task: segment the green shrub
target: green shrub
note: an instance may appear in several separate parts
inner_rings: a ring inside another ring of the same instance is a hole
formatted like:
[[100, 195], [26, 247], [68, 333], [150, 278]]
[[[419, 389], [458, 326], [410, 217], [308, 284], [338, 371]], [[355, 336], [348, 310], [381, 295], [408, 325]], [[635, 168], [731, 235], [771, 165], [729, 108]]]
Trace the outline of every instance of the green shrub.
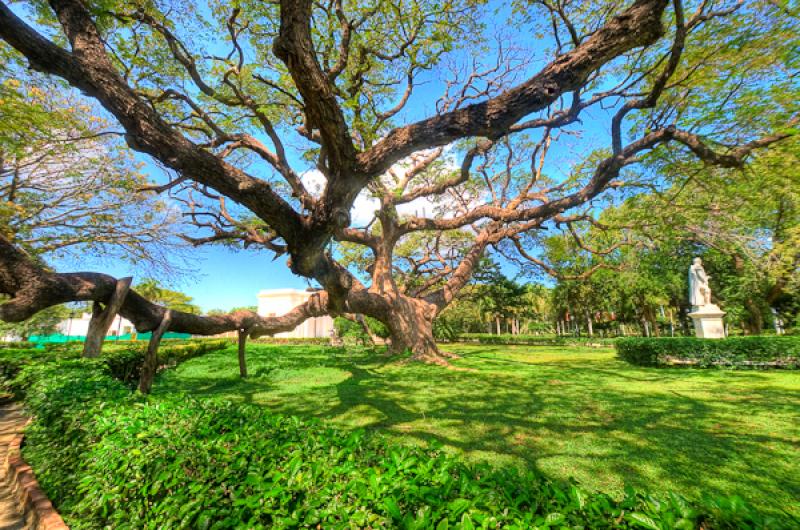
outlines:
[[79, 357], [79, 352], [61, 351], [52, 351], [40, 348], [31, 347], [29, 348], [6, 348], [0, 349], [0, 380], [9, 380], [16, 376], [23, 366], [34, 363], [43, 363], [53, 361]]
[[[367, 342], [371, 339], [360, 323], [343, 317], [336, 317], [334, 320], [334, 326], [339, 337], [344, 338], [351, 338]], [[385, 338], [389, 338], [389, 330], [383, 323], [372, 317], [364, 316], [364, 320], [372, 334], [378, 337]]]
[[481, 344], [520, 345], [551, 346], [560, 346], [594, 344], [606, 344], [610, 345], [614, 344], [615, 339], [611, 338], [587, 337], [571, 337], [548, 335], [500, 334], [478, 333], [466, 333], [458, 335], [457, 340], [464, 342], [477, 342]]
[[704, 339], [691, 337], [639, 338], [618, 338], [615, 343], [618, 355], [622, 359], [633, 364], [648, 366], [679, 364], [688, 364], [703, 367], [718, 366], [741, 367], [769, 367], [796, 368], [800, 367], [800, 337], [788, 336], [747, 336], [743, 337], [730, 337], [723, 339]]
[[[114, 377], [128, 384], [132, 384], [138, 381], [147, 346], [146, 342], [104, 343], [102, 355], [97, 359], [109, 372]], [[13, 379], [25, 365], [38, 364], [80, 358], [82, 350], [82, 342], [81, 348], [67, 347], [19, 349], [0, 349], [0, 379], [7, 380]], [[226, 339], [198, 339], [189, 341], [181, 340], [163, 342], [158, 351], [158, 366], [173, 366], [191, 358], [228, 347], [232, 343]]]
[[779, 522], [763, 517], [738, 498], [715, 498], [696, 505], [677, 495], [656, 498], [628, 489], [622, 500], [583, 490], [576, 484], [551, 481], [532, 471], [467, 464], [434, 445], [428, 448], [393, 445], [378, 435], [329, 429], [317, 422], [273, 415], [261, 408], [213, 400], [200, 401], [189, 397], [140, 397], [130, 393], [122, 383], [109, 377], [102, 360], [81, 359], [25, 366], [14, 382], [26, 389], [27, 404], [36, 419], [28, 430], [24, 456], [72, 528], [297, 528], [533, 528], [782, 528]]
[[277, 344], [310, 345], [330, 345], [331, 342], [330, 338], [324, 337], [279, 337], [263, 336], [248, 342], [249, 345], [252, 342], [263, 344]]
[[[136, 383], [139, 379], [148, 343], [139, 342], [134, 345], [119, 346], [115, 344], [104, 348], [102, 358], [112, 376], [128, 384]], [[190, 341], [165, 342], [158, 348], [158, 366], [173, 366], [189, 359], [228, 347], [233, 343], [226, 339], [199, 339]]]
[[6, 342], [4, 341], [0, 341], [0, 350], [7, 349], [25, 349], [34, 348], [36, 345], [33, 343], [26, 341], [12, 341]]

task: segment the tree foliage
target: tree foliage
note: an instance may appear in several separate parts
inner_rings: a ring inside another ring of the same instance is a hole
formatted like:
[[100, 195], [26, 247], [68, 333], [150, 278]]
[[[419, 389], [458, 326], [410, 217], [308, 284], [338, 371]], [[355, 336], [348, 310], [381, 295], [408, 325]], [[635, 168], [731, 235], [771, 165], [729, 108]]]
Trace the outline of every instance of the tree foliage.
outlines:
[[[26, 72], [12, 60], [0, 67], [0, 97], [3, 101], [0, 113], [0, 233], [23, 250], [48, 260], [84, 261], [87, 256], [108, 260], [122, 258], [134, 263], [148, 263], [167, 270], [176, 261], [169, 256], [179, 242], [174, 226], [179, 220], [174, 209], [170, 209], [165, 202], [140, 190], [150, 184], [140, 165], [134, 162], [130, 152], [116, 141], [111, 126], [92, 106], [63, 85]], [[0, 45], [0, 55], [9, 56], [9, 48]]]
[[151, 278], [146, 278], [136, 284], [135, 288], [139, 294], [147, 299], [170, 309], [192, 314], [200, 314], [201, 311], [198, 305], [193, 304], [193, 298], [179, 291], [172, 290], [164, 287], [156, 280]]

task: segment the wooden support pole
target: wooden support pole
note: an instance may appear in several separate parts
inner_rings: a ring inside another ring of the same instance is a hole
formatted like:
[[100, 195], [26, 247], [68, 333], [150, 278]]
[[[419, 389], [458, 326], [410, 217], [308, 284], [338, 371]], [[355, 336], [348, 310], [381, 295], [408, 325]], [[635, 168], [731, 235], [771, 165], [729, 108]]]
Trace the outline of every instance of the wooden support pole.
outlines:
[[165, 313], [163, 318], [157, 329], [153, 331], [149, 342], [141, 372], [139, 386], [139, 391], [144, 394], [149, 394], [152, 387], [153, 380], [157, 369], [158, 358], [157, 354], [161, 339], [166, 331], [168, 331], [172, 318], [172, 312], [168, 309]]
[[240, 373], [240, 378], [246, 378], [248, 374], [247, 372], [246, 357], [246, 342], [248, 335], [248, 330], [244, 329], [238, 329], [238, 357]]
[[100, 304], [94, 301], [92, 315], [84, 344], [83, 353], [83, 357], [96, 357], [100, 355], [103, 343], [110, 327], [117, 313], [124, 302], [131, 285], [132, 279], [131, 277], [120, 278], [116, 283], [115, 290], [105, 308], [101, 309]]

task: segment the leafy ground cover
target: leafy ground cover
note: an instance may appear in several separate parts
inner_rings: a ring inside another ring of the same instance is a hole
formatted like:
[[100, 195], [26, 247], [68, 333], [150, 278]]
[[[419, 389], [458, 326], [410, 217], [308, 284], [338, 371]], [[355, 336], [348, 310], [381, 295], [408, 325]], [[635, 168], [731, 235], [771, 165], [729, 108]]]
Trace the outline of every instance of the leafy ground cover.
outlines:
[[105, 360], [52, 358], [23, 364], [13, 378], [4, 382], [8, 389], [23, 397], [35, 421], [27, 428], [24, 454], [43, 486], [73, 529], [115, 528], [119, 529], [340, 528], [469, 529], [480, 528], [536, 529], [553, 528], [745, 529], [790, 528], [792, 523], [761, 514], [737, 497], [707, 496], [695, 503], [676, 493], [655, 496], [628, 487], [620, 498], [589, 491], [574, 482], [553, 480], [530, 468], [467, 463], [461, 458], [442, 451], [441, 444], [394, 444], [384, 436], [359, 429], [336, 429], [317, 420], [274, 414], [261, 405], [234, 403], [221, 397], [197, 398], [181, 393], [145, 397], [130, 390]]
[[675, 491], [695, 500], [706, 494], [739, 494], [768, 514], [800, 519], [800, 373], [785, 371], [748, 371], [640, 368], [618, 360], [611, 348], [456, 345], [446, 347], [463, 355], [453, 369], [392, 362], [368, 350], [302, 346], [253, 345], [247, 349], [251, 378], [239, 380], [234, 348], [198, 357], [162, 374], [155, 385], [155, 395], [165, 399], [185, 393], [204, 398], [220, 398], [257, 405], [271, 411], [306, 418], [314, 417], [346, 429], [362, 427], [378, 430], [397, 440], [417, 444], [434, 441], [473, 460], [487, 460], [496, 467], [514, 463], [558, 479], [574, 478], [587, 488], [622, 496], [626, 484], [652, 493]]

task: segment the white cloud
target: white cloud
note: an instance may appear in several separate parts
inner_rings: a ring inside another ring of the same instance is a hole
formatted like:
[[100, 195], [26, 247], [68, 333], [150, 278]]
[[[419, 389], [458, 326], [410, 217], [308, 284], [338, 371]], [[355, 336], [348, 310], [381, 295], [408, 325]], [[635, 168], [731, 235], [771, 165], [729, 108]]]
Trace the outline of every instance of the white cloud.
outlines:
[[[351, 225], [358, 227], [366, 225], [372, 219], [375, 211], [381, 206], [378, 200], [370, 196], [368, 192], [364, 189], [357, 197], [351, 209]], [[305, 172], [300, 175], [301, 181], [308, 191], [315, 197], [320, 197], [325, 188], [326, 180], [325, 176], [318, 170], [314, 169]]]
[[[450, 218], [464, 213], [454, 198], [447, 194], [443, 194], [435, 197], [420, 197], [408, 203], [398, 205], [397, 210], [400, 217], [409, 217], [413, 216]], [[373, 219], [375, 213], [380, 207], [380, 202], [378, 198], [373, 197], [369, 191], [365, 189], [355, 199], [351, 212], [351, 225], [355, 227], [363, 227]], [[301, 173], [301, 181], [311, 194], [318, 198], [323, 192], [326, 182], [325, 176], [318, 170], [314, 169]], [[398, 180], [403, 178], [410, 165], [410, 160], [400, 162], [393, 167], [392, 173], [386, 173], [381, 178], [389, 190], [397, 186]], [[456, 161], [449, 153], [449, 148], [444, 154], [442, 158], [447, 168], [454, 171], [458, 171], [459, 167]], [[475, 198], [469, 201], [469, 207], [474, 207], [483, 202]]]

